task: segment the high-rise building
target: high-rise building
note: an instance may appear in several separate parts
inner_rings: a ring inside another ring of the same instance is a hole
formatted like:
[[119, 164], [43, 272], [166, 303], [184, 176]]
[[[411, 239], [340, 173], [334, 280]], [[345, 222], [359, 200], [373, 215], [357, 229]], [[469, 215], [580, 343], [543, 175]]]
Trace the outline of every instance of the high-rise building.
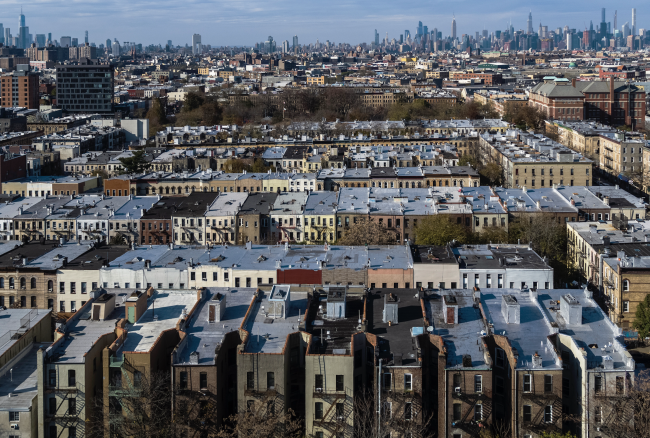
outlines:
[[456, 40], [457, 36], [457, 27], [456, 23], [455, 16], [453, 16], [452, 21], [451, 30], [451, 34], [452, 40]]
[[379, 44], [379, 35], [376, 29], [375, 28], [374, 35], [374, 43], [377, 47]]
[[298, 49], [299, 45], [299, 40], [297, 35], [294, 35], [293, 38], [293, 50], [294, 52]]
[[288, 40], [284, 40], [282, 44], [282, 53], [288, 53], [290, 49], [289, 41]]
[[88, 33], [87, 29], [85, 32], [85, 36], [84, 43], [87, 44], [89, 43]]
[[108, 39], [106, 41], [106, 49], [107, 51], [111, 49], [111, 41], [112, 40]]
[[4, 44], [5, 42], [4, 32], [4, 28], [2, 23], [0, 23], [0, 43]]
[[3, 43], [7, 46], [11, 46], [12, 44], [12, 40], [11, 42], [12, 37], [11, 35], [10, 28], [5, 28], [4, 31], [5, 38], [4, 39], [5, 43]]
[[113, 82], [113, 68], [109, 65], [96, 65], [92, 63], [80, 62], [80, 65], [58, 65], [56, 68], [57, 102], [60, 107], [66, 111], [80, 113], [112, 112]]
[[45, 34], [36, 34], [35, 42], [37, 47], [41, 48], [46, 46], [46, 38]]
[[632, 35], [636, 35], [637, 34], [636, 29], [637, 31], [636, 22], [636, 8], [632, 8], [632, 14], [631, 29], [631, 33]]
[[532, 34], [533, 32], [533, 28], [532, 13], [532, 9], [529, 13], [529, 15], [527, 23], [527, 34]]
[[196, 55], [200, 55], [202, 52], [201, 35], [199, 34], [193, 34], [192, 37], [192, 54]]
[[417, 34], [418, 36], [422, 36], [423, 34], [423, 24], [420, 20], [418, 23]]
[[52, 35], [53, 34], [49, 33], [47, 35], [47, 45], [49, 45], [53, 43], [52, 39]]
[[29, 28], [25, 24], [25, 17], [22, 13], [22, 8], [19, 17], [19, 29], [18, 40], [16, 46], [19, 48], [25, 49], [31, 45], [31, 39], [29, 35]]
[[115, 57], [119, 57], [121, 52], [121, 48], [119, 42], [115, 39], [111, 46], [111, 52], [114, 58]]
[[78, 47], [78, 38], [72, 38], [71, 41], [71, 47]]
[[167, 46], [170, 48], [172, 48], [173, 47], [172, 42], [172, 40], [168, 40], [167, 42]]
[[30, 73], [28, 65], [19, 65], [16, 71], [7, 75], [0, 76], [0, 106], [5, 107], [22, 107], [30, 109], [39, 109], [39, 75], [36, 73]]
[[626, 38], [631, 34], [630, 31], [629, 23], [627, 22], [622, 26], [622, 30], [621, 28], [623, 38]]
[[69, 36], [62, 36], [60, 39], [60, 46], [63, 47], [72, 47], [72, 38]]

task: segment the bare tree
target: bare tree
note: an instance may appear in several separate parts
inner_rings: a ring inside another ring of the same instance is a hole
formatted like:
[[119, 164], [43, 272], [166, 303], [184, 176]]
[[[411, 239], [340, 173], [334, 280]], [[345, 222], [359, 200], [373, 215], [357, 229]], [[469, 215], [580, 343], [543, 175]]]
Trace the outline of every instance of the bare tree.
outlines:
[[396, 241], [396, 233], [392, 230], [388, 229], [376, 222], [368, 219], [362, 218], [356, 224], [352, 224], [348, 230], [345, 233], [340, 241], [340, 244], [353, 246], [364, 245], [377, 245], [394, 244]]
[[276, 395], [270, 394], [261, 399], [250, 403], [237, 414], [230, 416], [215, 436], [219, 438], [238, 438], [245, 437], [268, 438], [304, 438], [303, 421], [295, 416], [294, 412], [290, 408], [285, 412], [279, 407], [283, 405]]
[[433, 414], [428, 415], [422, 411], [422, 406], [418, 403], [411, 403], [413, 400], [398, 400], [393, 398], [388, 402], [383, 402], [380, 416], [378, 402], [373, 391], [360, 391], [354, 398], [354, 438], [388, 438], [392, 436], [420, 438], [430, 438], [435, 436], [435, 431], [431, 430]]

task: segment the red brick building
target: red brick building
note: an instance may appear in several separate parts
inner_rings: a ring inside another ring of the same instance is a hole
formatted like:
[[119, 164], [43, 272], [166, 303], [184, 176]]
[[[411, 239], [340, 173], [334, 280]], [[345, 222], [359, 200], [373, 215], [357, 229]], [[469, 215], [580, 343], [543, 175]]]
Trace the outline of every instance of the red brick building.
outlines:
[[15, 179], [22, 178], [27, 176], [27, 168], [26, 155], [17, 156], [9, 159], [5, 159], [5, 155], [0, 155], [0, 193], [2, 193], [2, 183], [8, 181]]
[[0, 77], [0, 106], [5, 107], [22, 107], [30, 109], [39, 109], [39, 79], [38, 74], [30, 73], [27, 71], [15, 71], [17, 72]]

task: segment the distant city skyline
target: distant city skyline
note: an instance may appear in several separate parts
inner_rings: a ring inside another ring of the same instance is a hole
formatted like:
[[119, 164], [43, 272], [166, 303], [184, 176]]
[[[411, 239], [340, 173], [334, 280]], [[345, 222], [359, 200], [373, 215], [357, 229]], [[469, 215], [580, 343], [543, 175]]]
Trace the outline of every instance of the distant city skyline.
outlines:
[[[272, 34], [277, 41], [290, 40], [297, 34], [305, 44], [328, 40], [335, 43], [371, 43], [374, 29], [380, 34], [399, 40], [405, 29], [417, 33], [418, 22], [423, 22], [430, 30], [436, 28], [445, 36], [450, 35], [452, 19], [455, 15], [458, 37], [486, 29], [490, 32], [507, 29], [511, 22], [514, 30], [527, 30], [529, 14], [532, 10], [532, 26], [535, 31], [541, 23], [550, 30], [567, 26], [580, 32], [592, 22], [601, 23], [601, 6], [582, 0], [567, 5], [553, 2], [538, 6], [522, 5], [513, 1], [499, 2], [500, 10], [475, 1], [459, 3], [411, 7], [408, 11], [396, 10], [395, 4], [381, 1], [370, 9], [360, 2], [345, 2], [338, 0], [329, 3], [326, 11], [314, 5], [290, 3], [284, 0], [268, 4], [250, 0], [235, 2], [221, 2], [191, 1], [189, 5], [199, 5], [203, 7], [188, 7], [187, 3], [162, 5], [147, 9], [139, 4], [122, 0], [107, 1], [102, 9], [97, 11], [70, 12], [69, 7], [45, 3], [37, 6], [25, 5], [22, 12], [27, 18], [27, 25], [32, 35], [52, 33], [52, 38], [58, 40], [65, 35], [85, 41], [85, 30], [91, 29], [87, 38], [98, 46], [108, 38], [136, 42], [143, 44], [165, 44], [170, 38], [177, 45], [192, 45], [191, 36], [196, 33], [201, 35], [202, 44], [214, 46], [251, 46], [267, 39]], [[636, 7], [636, 29], [650, 29], [650, 7], [637, 7], [643, 3], [634, 1], [606, 5], [606, 21], [614, 26], [616, 10], [619, 29], [626, 22], [633, 26], [632, 9]], [[17, 3], [3, 5], [0, 21], [16, 37], [21, 6]], [[159, 25], [167, 20], [167, 25]], [[434, 7], [437, 13], [430, 12]]]

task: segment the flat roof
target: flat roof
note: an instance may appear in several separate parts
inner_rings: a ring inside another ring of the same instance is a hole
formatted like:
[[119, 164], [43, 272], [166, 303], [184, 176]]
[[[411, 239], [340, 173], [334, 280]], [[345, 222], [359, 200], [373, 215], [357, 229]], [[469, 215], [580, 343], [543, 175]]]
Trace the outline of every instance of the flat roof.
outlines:
[[261, 299], [256, 300], [247, 319], [244, 327], [250, 335], [244, 349], [245, 353], [280, 353], [283, 349], [285, 345], [287, 337], [290, 333], [299, 332], [299, 316], [304, 319], [304, 315], [307, 308], [307, 293], [290, 291], [290, 299], [286, 301], [286, 318], [266, 316], [268, 312], [271, 308], [269, 300], [270, 292], [261, 292]]
[[[198, 306], [190, 323], [185, 330], [187, 335], [178, 347], [178, 353], [175, 359], [174, 365], [190, 365], [190, 353], [199, 352], [199, 365], [214, 365], [215, 350], [222, 342], [226, 334], [238, 330], [251, 304], [256, 292], [255, 288], [224, 288], [206, 288], [205, 297]], [[226, 301], [226, 311], [219, 322], [208, 322], [210, 304], [218, 294], [223, 295]]]
[[[548, 337], [553, 334], [549, 326], [545, 324], [543, 310], [537, 305], [536, 300], [531, 299], [529, 292], [523, 292], [519, 289], [498, 289], [481, 289], [480, 296], [487, 321], [494, 325], [493, 334], [507, 336], [512, 347], [516, 348], [519, 355], [517, 369], [533, 368], [532, 363], [532, 356], [538, 354], [542, 359], [542, 369], [561, 369], [554, 349], [549, 348]], [[502, 299], [503, 295], [509, 295], [514, 298], [519, 305], [520, 311], [520, 324], [507, 323], [501, 311]]]
[[166, 290], [164, 291], [154, 291], [154, 295], [147, 300], [147, 309], [135, 323], [126, 325], [128, 333], [124, 342], [116, 353], [116, 356], [121, 356], [126, 352], [148, 352], [157, 340], [162, 332], [175, 327], [184, 311], [189, 313], [197, 301], [197, 290]]
[[[362, 289], [350, 294], [351, 288], [341, 287], [326, 287], [318, 291], [318, 298], [314, 299], [309, 309], [310, 315], [315, 315], [306, 329], [313, 335], [310, 354], [332, 354], [351, 355], [351, 335], [362, 331], [359, 325], [359, 315], [363, 316], [365, 299]], [[345, 300], [345, 313], [344, 318], [331, 319], [324, 317], [324, 312], [327, 308], [327, 295], [330, 290], [342, 291], [346, 289]]]
[[6, 309], [0, 311], [0, 356], [8, 350], [29, 330], [52, 311], [49, 309]]
[[[368, 332], [378, 335], [386, 342], [379, 342], [380, 357], [386, 359], [385, 364], [388, 365], [395, 360], [395, 356], [402, 356], [402, 366], [417, 365], [417, 352], [413, 343], [412, 337], [426, 332], [420, 301], [417, 289], [375, 289], [368, 296], [368, 303], [366, 313], [369, 327]], [[398, 324], [383, 323], [384, 300], [388, 294], [388, 299], [398, 298]]]
[[[0, 384], [0, 411], [8, 411], [31, 412], [33, 399], [37, 397], [38, 391], [37, 352], [39, 348], [46, 348], [52, 344], [46, 343], [35, 343], [27, 348], [28, 352], [21, 352], [24, 356], [20, 360], [1, 369], [0, 374], [4, 374], [4, 378]], [[11, 367], [11, 371], [6, 368]]]

